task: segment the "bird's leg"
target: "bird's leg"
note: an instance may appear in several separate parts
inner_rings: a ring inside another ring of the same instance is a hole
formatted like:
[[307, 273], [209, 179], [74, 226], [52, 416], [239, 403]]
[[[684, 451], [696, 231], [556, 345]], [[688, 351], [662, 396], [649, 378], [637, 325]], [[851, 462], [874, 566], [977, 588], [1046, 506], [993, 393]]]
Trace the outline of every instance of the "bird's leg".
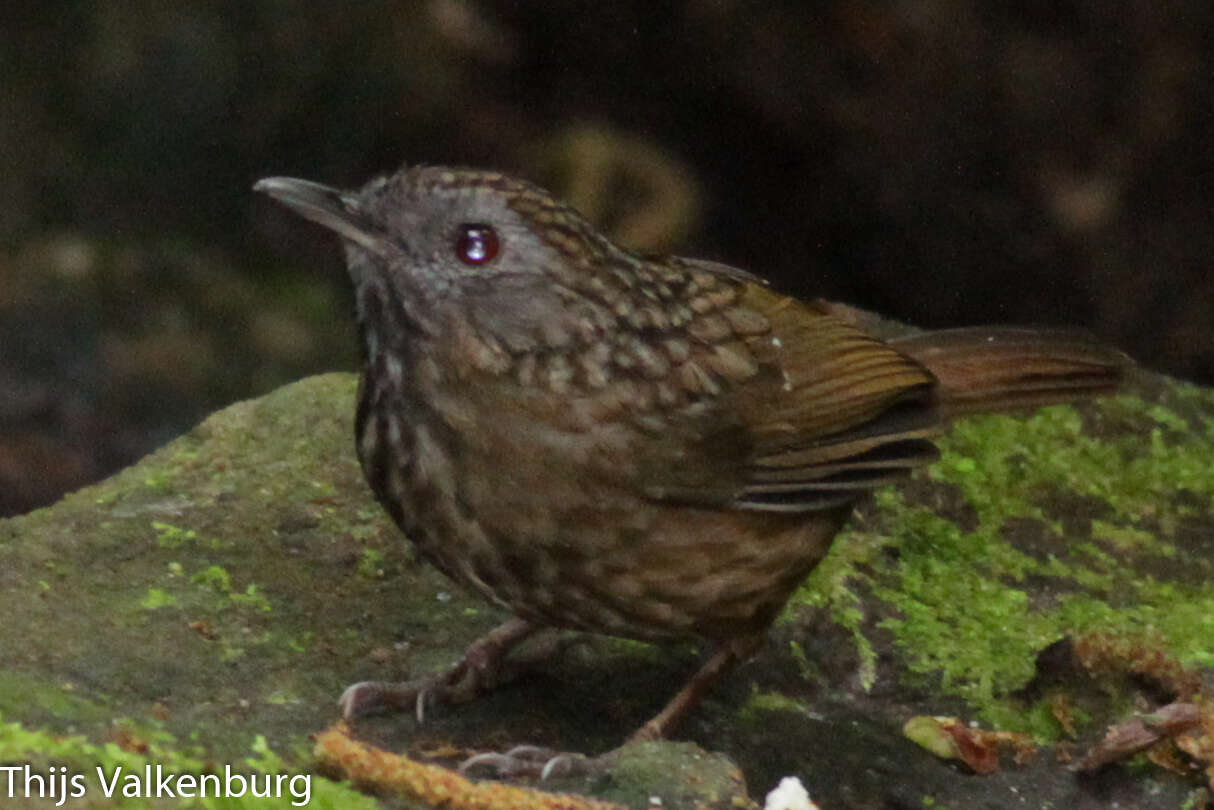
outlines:
[[506, 656], [514, 647], [543, 628], [517, 618], [511, 618], [471, 644], [459, 660], [449, 670], [429, 677], [403, 682], [384, 682], [366, 681], [353, 684], [344, 691], [338, 702], [344, 718], [348, 720], [368, 714], [387, 710], [415, 708], [419, 722], [424, 718], [424, 709], [427, 703], [455, 703], [467, 701], [497, 684]]
[[754, 635], [730, 639], [720, 644], [700, 668], [669, 701], [664, 708], [629, 737], [629, 742], [662, 739], [680, 723], [690, 711], [696, 707], [720, 677], [755, 653], [761, 645], [762, 636]]
[[[755, 653], [762, 643], [761, 634], [734, 638], [721, 643], [708, 659], [671, 699], [664, 708], [629, 737], [628, 742], [657, 740], [665, 737], [695, 708], [720, 677]], [[484, 753], [467, 759], [460, 766], [461, 774], [482, 767], [500, 778], [531, 777], [544, 780], [551, 776], [577, 776], [601, 770], [603, 757], [590, 757], [574, 753], [562, 753], [540, 747], [523, 745], [504, 753]]]

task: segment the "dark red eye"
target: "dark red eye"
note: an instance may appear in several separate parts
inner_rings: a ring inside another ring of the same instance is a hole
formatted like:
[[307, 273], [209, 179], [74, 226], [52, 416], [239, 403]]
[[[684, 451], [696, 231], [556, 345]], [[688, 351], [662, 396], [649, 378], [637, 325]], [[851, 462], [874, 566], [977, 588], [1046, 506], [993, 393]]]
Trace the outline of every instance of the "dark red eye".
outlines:
[[489, 224], [464, 224], [460, 226], [455, 247], [457, 257], [464, 263], [470, 265], [479, 265], [491, 261], [498, 255], [500, 247], [499, 240], [494, 228]]

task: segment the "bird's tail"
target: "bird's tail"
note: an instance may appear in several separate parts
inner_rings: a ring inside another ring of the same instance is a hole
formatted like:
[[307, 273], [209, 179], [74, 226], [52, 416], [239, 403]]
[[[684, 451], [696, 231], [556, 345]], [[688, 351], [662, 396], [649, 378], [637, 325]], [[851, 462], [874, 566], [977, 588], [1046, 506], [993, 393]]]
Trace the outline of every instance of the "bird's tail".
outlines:
[[1046, 328], [991, 327], [939, 330], [890, 341], [891, 345], [926, 366], [938, 378], [938, 406], [945, 417], [1036, 407], [1115, 393], [1132, 363], [1126, 355], [1097, 341], [1094, 337], [1082, 331]]

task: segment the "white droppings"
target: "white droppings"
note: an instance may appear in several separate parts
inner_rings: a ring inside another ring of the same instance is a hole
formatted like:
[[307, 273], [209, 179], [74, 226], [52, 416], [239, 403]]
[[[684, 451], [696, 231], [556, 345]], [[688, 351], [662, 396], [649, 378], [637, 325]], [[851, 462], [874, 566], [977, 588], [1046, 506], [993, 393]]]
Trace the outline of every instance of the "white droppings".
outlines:
[[784, 777], [777, 787], [767, 794], [763, 810], [821, 810], [810, 798], [808, 792], [797, 777]]
[[782, 340], [778, 337], [774, 336], [770, 339], [770, 343], [773, 348], [780, 349], [783, 345]]
[[782, 387], [785, 392], [790, 392], [793, 390], [793, 386], [791, 378], [787, 371], [782, 371], [783, 384]]

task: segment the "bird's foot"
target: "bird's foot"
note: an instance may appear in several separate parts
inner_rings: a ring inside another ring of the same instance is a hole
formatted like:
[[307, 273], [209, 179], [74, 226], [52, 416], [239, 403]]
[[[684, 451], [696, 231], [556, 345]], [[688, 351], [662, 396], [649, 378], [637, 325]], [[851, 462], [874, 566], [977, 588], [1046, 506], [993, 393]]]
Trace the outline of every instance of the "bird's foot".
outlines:
[[423, 721], [426, 708], [433, 705], [465, 702], [487, 692], [540, 659], [546, 658], [559, 648], [559, 641], [553, 633], [548, 640], [552, 643], [539, 646], [523, 659], [507, 661], [508, 654], [518, 644], [541, 629], [520, 619], [510, 619], [470, 645], [459, 660], [448, 670], [432, 676], [402, 682], [368, 681], [351, 684], [337, 701], [343, 717], [348, 721], [370, 714], [413, 709], [419, 722]]
[[474, 775], [479, 774], [498, 779], [532, 779], [542, 782], [552, 778], [575, 778], [591, 775], [601, 768], [600, 759], [576, 753], [561, 752], [541, 747], [525, 745], [516, 747], [504, 753], [482, 753], [468, 758], [459, 765], [459, 772], [463, 775]]
[[414, 709], [419, 721], [423, 721], [426, 703], [447, 702], [451, 695], [450, 677], [457, 672], [458, 666], [436, 676], [403, 682], [365, 681], [352, 684], [345, 689], [338, 700], [338, 705], [344, 719], [348, 721], [368, 715], [392, 711]]

